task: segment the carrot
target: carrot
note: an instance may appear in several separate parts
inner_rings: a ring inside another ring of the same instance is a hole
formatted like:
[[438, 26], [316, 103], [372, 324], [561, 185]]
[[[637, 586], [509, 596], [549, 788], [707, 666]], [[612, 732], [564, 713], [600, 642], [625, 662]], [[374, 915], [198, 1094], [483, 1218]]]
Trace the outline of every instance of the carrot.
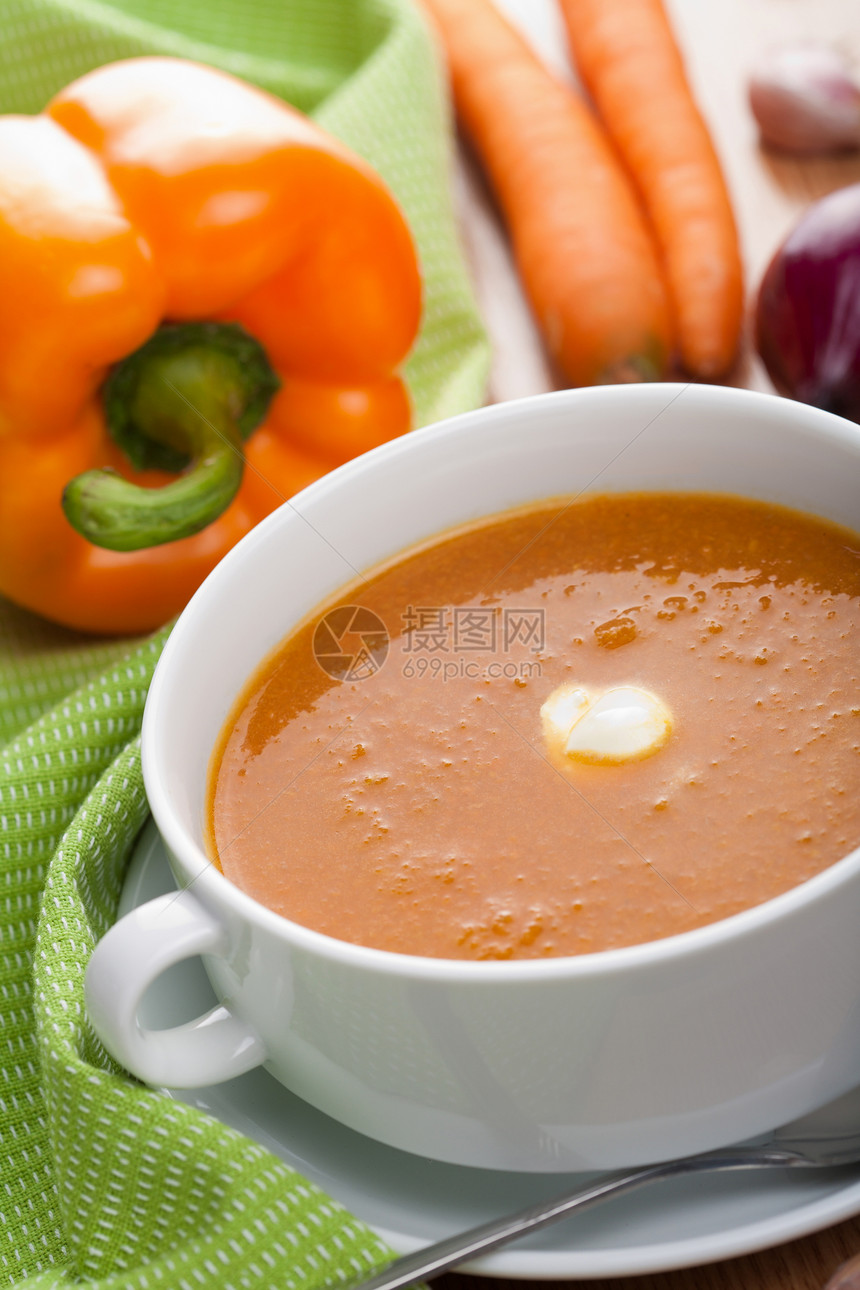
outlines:
[[560, 0], [575, 63], [603, 122], [633, 178], [651, 220], [663, 256], [682, 360], [692, 375], [707, 379], [724, 374], [731, 366], [737, 350], [743, 315], [743, 271], [732, 205], [709, 131], [691, 95], [681, 55], [661, 0]]
[[552, 76], [520, 35], [488, 0], [423, 0], [438, 27], [449, 61], [454, 101], [464, 130], [487, 172], [507, 223], [522, 282], [549, 350], [566, 378], [574, 385], [660, 377], [672, 342], [668, 303], [655, 245], [632, 187], [594, 115], [581, 98]]

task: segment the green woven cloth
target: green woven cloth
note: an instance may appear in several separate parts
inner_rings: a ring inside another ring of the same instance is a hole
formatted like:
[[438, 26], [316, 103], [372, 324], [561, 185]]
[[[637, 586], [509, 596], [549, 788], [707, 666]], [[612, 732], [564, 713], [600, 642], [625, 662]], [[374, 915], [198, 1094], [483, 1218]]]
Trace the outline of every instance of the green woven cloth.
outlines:
[[[374, 1234], [311, 1184], [258, 1146], [186, 1105], [136, 1083], [115, 1066], [90, 1031], [83, 1008], [83, 972], [92, 947], [114, 919], [125, 867], [147, 813], [136, 744], [144, 699], [165, 633], [141, 643], [97, 641], [45, 624], [10, 605], [0, 604], [0, 1283], [45, 1288], [75, 1284], [165, 1290], [246, 1287], [317, 1288], [363, 1272], [385, 1255]], [[480, 403], [489, 357], [458, 249], [448, 189], [449, 119], [432, 45], [409, 0], [124, 0], [109, 6], [94, 0], [0, 0], [0, 111], [35, 112], [62, 85], [99, 63], [149, 52], [171, 53], [219, 65], [289, 99], [369, 159], [397, 192], [416, 235], [425, 279], [425, 316], [421, 337], [406, 370], [420, 424]]]

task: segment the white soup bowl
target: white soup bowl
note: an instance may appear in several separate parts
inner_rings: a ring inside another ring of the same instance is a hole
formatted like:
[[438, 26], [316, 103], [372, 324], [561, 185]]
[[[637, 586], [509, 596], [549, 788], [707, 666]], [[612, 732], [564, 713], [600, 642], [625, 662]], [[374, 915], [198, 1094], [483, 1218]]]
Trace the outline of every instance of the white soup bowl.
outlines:
[[[785, 504], [860, 530], [860, 428], [789, 400], [728, 388], [658, 384], [568, 391], [482, 409], [394, 441], [328, 475], [273, 513], [228, 554], [188, 604], [167, 642], [148, 696], [143, 727], [143, 767], [149, 801], [180, 890], [128, 913], [96, 948], [87, 973], [88, 1012], [105, 1045], [136, 1075], [151, 1084], [184, 1087], [213, 1084], [261, 1063], [291, 1091], [353, 1129], [406, 1151], [463, 1165], [543, 1171], [618, 1167], [700, 1151], [756, 1134], [808, 1112], [860, 1082], [860, 850], [776, 899], [715, 924], [653, 943], [580, 956], [533, 961], [477, 962], [411, 957], [339, 941], [281, 918], [232, 885], [211, 862], [205, 848], [206, 786], [212, 752], [223, 724], [250, 675], [290, 630], [359, 572], [451, 526], [539, 499], [577, 493], [658, 490], [729, 493]], [[177, 960], [201, 954], [220, 1005], [184, 1027], [147, 1031], [138, 1020], [138, 1005], [150, 983]]]

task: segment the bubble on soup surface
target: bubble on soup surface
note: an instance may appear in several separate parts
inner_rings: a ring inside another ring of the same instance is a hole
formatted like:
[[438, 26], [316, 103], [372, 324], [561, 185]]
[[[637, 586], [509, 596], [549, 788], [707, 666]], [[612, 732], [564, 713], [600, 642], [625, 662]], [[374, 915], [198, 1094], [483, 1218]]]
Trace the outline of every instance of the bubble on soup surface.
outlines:
[[629, 643], [636, 639], [638, 629], [633, 619], [628, 616], [619, 616], [595, 627], [594, 634], [600, 646], [607, 649], [614, 649]]

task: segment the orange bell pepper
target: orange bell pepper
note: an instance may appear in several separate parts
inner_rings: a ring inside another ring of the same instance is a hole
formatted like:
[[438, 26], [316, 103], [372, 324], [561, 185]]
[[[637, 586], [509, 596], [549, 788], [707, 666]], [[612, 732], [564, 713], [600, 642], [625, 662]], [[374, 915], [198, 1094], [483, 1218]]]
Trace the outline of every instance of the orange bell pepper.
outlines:
[[99, 68], [61, 92], [38, 117], [0, 117], [0, 271], [6, 304], [0, 320], [0, 593], [50, 619], [80, 629], [117, 634], [150, 630], [176, 613], [223, 554], [273, 508], [336, 464], [410, 428], [411, 409], [398, 369], [414, 340], [420, 320], [421, 286], [415, 250], [405, 219], [389, 191], [370, 167], [297, 111], [224, 73], [177, 59], [141, 58]]

